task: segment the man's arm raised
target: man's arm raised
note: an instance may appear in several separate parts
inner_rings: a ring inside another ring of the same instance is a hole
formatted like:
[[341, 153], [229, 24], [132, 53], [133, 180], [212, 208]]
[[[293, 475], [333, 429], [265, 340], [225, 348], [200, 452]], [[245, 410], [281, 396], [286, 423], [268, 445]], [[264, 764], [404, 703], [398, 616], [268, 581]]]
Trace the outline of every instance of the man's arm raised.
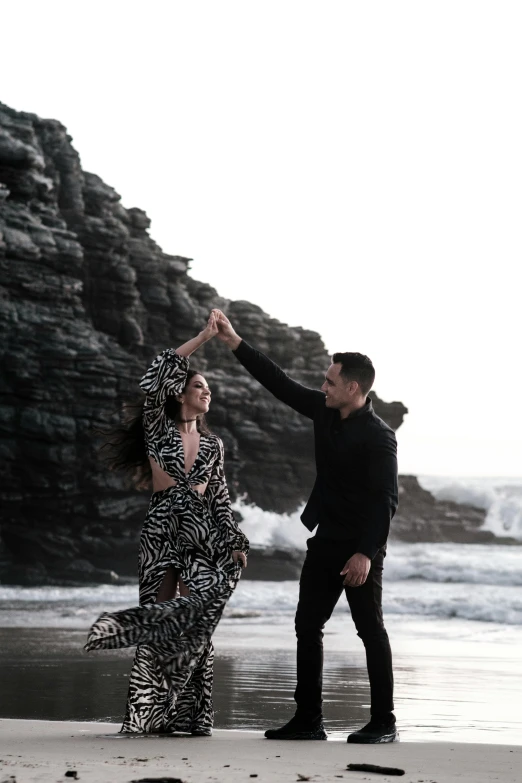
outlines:
[[216, 314], [218, 330], [217, 337], [233, 351], [236, 357], [252, 376], [277, 398], [301, 414], [313, 419], [318, 406], [325, 406], [324, 394], [318, 390], [310, 389], [293, 380], [275, 363], [262, 353], [251, 346], [236, 333], [229, 319], [219, 310], [211, 311]]
[[229, 347], [232, 351], [236, 351], [242, 341], [242, 339], [235, 331], [228, 317], [219, 309], [213, 309], [211, 313], [215, 316], [218, 329], [217, 337]]

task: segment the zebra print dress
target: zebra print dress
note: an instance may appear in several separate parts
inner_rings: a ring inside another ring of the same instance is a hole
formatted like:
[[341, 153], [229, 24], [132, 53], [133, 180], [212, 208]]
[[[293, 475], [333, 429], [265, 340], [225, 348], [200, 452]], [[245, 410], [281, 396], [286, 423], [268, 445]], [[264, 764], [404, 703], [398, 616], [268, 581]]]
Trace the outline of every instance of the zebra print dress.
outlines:
[[[166, 396], [181, 393], [185, 387], [189, 362], [169, 348], [158, 356], [141, 381], [140, 386], [146, 394], [143, 417], [147, 452], [177, 484], [152, 495], [140, 540], [139, 563], [139, 584], [140, 606], [124, 611], [102, 614], [90, 629], [86, 650], [109, 649], [138, 645], [130, 679], [126, 713], [121, 732], [138, 733], [185, 731], [200, 735], [211, 735], [213, 720], [212, 687], [213, 683], [213, 648], [211, 637], [240, 576], [241, 566], [233, 562], [231, 554], [233, 550], [248, 551], [248, 541], [234, 520], [225, 479], [222, 441], [214, 435], [201, 433], [199, 451], [190, 472], [185, 473], [183, 444], [178, 429], [165, 412]], [[174, 568], [190, 591], [190, 595], [156, 604], [155, 599], [169, 565]], [[200, 493], [192, 487], [208, 482], [205, 494]]]

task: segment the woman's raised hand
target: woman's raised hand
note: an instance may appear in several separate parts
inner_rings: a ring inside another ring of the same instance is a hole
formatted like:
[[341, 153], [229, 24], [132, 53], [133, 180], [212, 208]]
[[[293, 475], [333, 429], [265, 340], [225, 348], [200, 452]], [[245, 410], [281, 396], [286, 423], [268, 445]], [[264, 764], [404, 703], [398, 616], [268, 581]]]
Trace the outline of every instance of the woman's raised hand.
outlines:
[[218, 312], [214, 310], [210, 313], [206, 327], [202, 331], [201, 335], [207, 340], [211, 339], [217, 335], [218, 335], [218, 325], [216, 312]]
[[218, 335], [217, 317], [214, 311], [212, 311], [208, 319], [206, 326], [200, 331], [198, 335], [177, 348], [176, 349], [176, 353], [181, 356], [188, 358], [196, 350], [207, 341]]

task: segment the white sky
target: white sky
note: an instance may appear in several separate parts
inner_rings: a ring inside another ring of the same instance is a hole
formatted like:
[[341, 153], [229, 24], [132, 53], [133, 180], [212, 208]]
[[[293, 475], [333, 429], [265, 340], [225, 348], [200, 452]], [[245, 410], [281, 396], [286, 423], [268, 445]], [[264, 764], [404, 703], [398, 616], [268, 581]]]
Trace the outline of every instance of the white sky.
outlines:
[[401, 399], [411, 411], [399, 433], [400, 472], [448, 475], [522, 475], [522, 375], [520, 353], [522, 150], [522, 7], [519, 2], [491, 1], [337, 2], [333, 0], [218, 0], [26, 2], [19, 0], [2, 8], [1, 100], [17, 109], [59, 119], [67, 126], [84, 165], [117, 189], [126, 207], [141, 206], [152, 219], [151, 234], [167, 252], [193, 258], [192, 275], [213, 285], [226, 298], [252, 300], [277, 319], [321, 332], [329, 350], [359, 350], [370, 355], [377, 369], [376, 391], [386, 400]]

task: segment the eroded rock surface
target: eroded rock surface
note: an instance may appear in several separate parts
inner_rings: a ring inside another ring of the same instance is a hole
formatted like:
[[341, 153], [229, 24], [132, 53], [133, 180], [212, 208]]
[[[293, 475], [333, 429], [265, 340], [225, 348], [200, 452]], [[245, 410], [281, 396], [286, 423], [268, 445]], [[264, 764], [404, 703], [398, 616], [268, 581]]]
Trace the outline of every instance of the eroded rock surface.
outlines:
[[[124, 209], [116, 191], [97, 176], [85, 171], [63, 124], [0, 106], [0, 307], [1, 341], [0, 406], [2, 523], [1, 527], [0, 578], [5, 582], [118, 580], [117, 574], [135, 574], [137, 539], [148, 501], [147, 495], [127, 488], [122, 475], [107, 472], [97, 457], [93, 430], [117, 419], [120, 402], [136, 395], [138, 380], [153, 357], [165, 347], [178, 345], [199, 331], [213, 305], [227, 311], [242, 336], [269, 354], [294, 377], [311, 386], [320, 385], [329, 359], [319, 334], [273, 320], [253, 303], [223, 300], [213, 288], [189, 277], [189, 259], [165, 254], [149, 235], [149, 218], [140, 208]], [[227, 452], [227, 473], [231, 492], [267, 510], [291, 511], [306, 498], [314, 477], [311, 430], [307, 423], [263, 391], [218, 341], [211, 342], [194, 357], [194, 364], [205, 373], [214, 392], [210, 424], [223, 438]], [[407, 410], [400, 402], [385, 403], [373, 394], [377, 412], [397, 429]]]

